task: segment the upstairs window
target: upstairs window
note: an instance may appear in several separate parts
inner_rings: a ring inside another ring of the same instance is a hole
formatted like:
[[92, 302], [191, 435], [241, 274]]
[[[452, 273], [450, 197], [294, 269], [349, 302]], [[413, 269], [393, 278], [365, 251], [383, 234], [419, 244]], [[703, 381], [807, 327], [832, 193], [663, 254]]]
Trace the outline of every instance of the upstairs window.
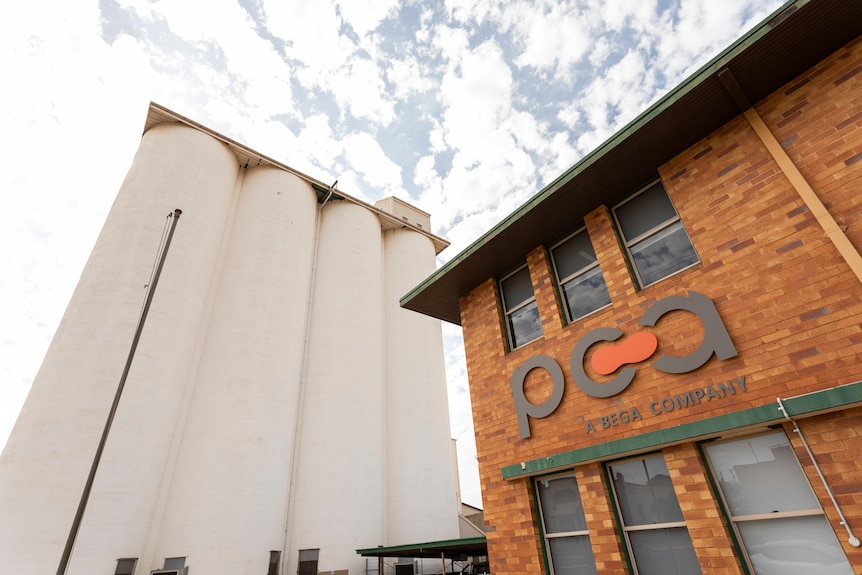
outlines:
[[594, 250], [587, 231], [584, 229], [555, 246], [551, 250], [553, 263], [565, 305], [568, 323], [574, 321], [610, 304], [611, 300]]
[[543, 335], [539, 314], [527, 266], [524, 266], [500, 281], [500, 285], [510, 345], [514, 349], [537, 339]]
[[639, 192], [616, 207], [614, 213], [625, 242], [626, 248], [633, 262], [641, 287], [646, 287], [697, 263], [699, 259], [684, 227], [662, 183], [658, 181]]

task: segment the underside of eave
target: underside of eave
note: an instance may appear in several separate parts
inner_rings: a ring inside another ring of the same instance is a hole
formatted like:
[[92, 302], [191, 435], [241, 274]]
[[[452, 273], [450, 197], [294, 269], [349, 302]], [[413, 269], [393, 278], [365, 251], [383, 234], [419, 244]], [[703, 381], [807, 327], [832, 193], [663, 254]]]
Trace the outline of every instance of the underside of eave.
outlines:
[[458, 299], [488, 279], [498, 277], [524, 261], [525, 252], [539, 245], [549, 245], [575, 229], [575, 223], [598, 206], [612, 204], [655, 177], [660, 166], [739, 115], [741, 110], [717, 76], [725, 68], [730, 70], [751, 102], [758, 102], [858, 36], [862, 26], [862, 2], [835, 0], [800, 0], [787, 4], [743, 37], [541, 191], [405, 296], [401, 301], [402, 307], [460, 325]]

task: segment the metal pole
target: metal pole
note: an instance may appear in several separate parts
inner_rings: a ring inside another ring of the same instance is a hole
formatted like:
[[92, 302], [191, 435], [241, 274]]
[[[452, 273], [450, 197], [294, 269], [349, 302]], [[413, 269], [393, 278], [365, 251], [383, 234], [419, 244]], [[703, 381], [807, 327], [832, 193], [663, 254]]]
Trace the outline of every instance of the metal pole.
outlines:
[[177, 223], [181, 213], [181, 209], [175, 209], [173, 213], [168, 216], [173, 218], [158, 265], [148, 290], [144, 306], [132, 342], [125, 366], [120, 379], [91, 467], [67, 540], [57, 571], [57, 575], [65, 575], [74, 545], [87, 504], [97, 470], [119, 403], [144, 325]]

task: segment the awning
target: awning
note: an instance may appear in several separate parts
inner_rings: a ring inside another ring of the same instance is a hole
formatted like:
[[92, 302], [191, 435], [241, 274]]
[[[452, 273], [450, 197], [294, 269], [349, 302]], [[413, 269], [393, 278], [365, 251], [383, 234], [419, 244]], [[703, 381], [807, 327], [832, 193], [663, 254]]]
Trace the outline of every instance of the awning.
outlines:
[[457, 561], [464, 561], [468, 557], [487, 556], [487, 546], [486, 537], [479, 537], [439, 541], [386, 547], [380, 547], [356, 550], [357, 554], [366, 557], [398, 557], [421, 558], [438, 558], [442, 557]]

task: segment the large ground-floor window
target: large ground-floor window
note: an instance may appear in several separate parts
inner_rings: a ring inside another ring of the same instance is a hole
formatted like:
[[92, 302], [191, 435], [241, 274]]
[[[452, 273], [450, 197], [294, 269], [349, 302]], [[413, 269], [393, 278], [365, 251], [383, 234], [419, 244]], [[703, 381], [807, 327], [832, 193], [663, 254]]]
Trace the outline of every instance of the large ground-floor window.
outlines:
[[755, 575], [811, 575], [852, 575], [853, 571], [784, 433], [778, 432], [747, 438], [706, 444], [704, 449], [722, 496], [725, 508], [745, 552], [747, 562]]
[[591, 575], [597, 573], [595, 562], [589, 537], [583, 508], [575, 476], [570, 474], [537, 479], [536, 486], [545, 541], [545, 547], [547, 551], [552, 575]]
[[649, 456], [612, 463], [608, 467], [627, 545], [634, 564], [635, 575], [699, 575], [701, 571], [664, 459], [660, 454]]

